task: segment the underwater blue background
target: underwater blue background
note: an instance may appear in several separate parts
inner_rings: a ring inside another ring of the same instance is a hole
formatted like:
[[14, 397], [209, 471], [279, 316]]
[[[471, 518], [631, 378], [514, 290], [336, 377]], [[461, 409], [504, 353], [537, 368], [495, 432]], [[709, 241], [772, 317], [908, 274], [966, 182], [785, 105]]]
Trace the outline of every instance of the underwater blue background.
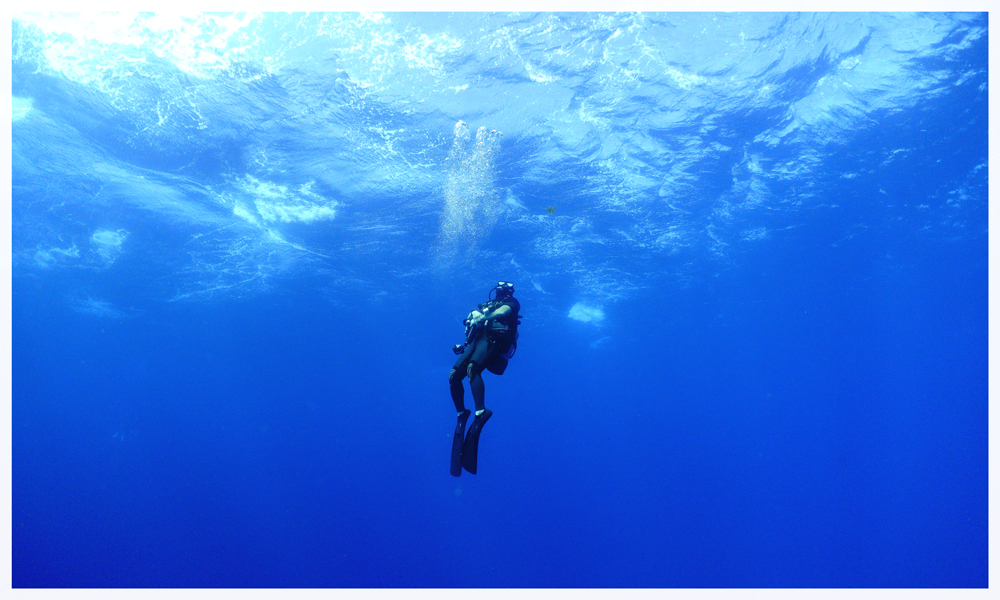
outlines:
[[[171, 15], [24, 14], [13, 17], [12, 210], [12, 566], [14, 587], [984, 587], [988, 585], [987, 212], [987, 18], [985, 14], [583, 14], [237, 14]], [[502, 378], [486, 373], [486, 405], [496, 412], [481, 436], [478, 475], [449, 476], [448, 463], [455, 416], [446, 381], [465, 316], [500, 279], [514, 281], [524, 317], [517, 353]]]

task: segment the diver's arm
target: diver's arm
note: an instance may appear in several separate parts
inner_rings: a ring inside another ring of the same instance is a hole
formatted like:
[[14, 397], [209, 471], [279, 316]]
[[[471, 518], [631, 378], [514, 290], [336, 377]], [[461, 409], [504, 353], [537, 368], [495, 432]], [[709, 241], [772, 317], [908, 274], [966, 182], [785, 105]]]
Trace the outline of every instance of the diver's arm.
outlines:
[[510, 314], [511, 310], [509, 306], [503, 305], [493, 311], [487, 310], [483, 312], [477, 311], [470, 312], [469, 323], [470, 325], [474, 326], [489, 319], [495, 319]]
[[503, 305], [493, 311], [488, 311], [484, 316], [485, 318], [492, 319], [504, 316], [510, 313], [510, 307], [507, 305]]

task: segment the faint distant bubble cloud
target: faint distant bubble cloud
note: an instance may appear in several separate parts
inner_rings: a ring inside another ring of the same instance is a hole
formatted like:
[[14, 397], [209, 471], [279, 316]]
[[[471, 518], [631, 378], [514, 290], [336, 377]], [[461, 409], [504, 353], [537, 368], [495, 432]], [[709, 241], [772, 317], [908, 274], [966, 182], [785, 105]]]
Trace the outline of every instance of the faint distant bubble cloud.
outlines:
[[[290, 187], [256, 179], [247, 174], [243, 179], [237, 182], [237, 186], [245, 197], [252, 198], [257, 213], [262, 220], [269, 223], [300, 223], [311, 224], [318, 221], [335, 219], [337, 202], [314, 192], [312, 188], [315, 183], [311, 181], [296, 187]], [[259, 224], [254, 216], [241, 203], [234, 206], [234, 214], [254, 223]]]
[[568, 317], [583, 322], [590, 322], [598, 324], [604, 320], [605, 316], [604, 312], [602, 308], [588, 305], [581, 302], [573, 305], [569, 312]]
[[605, 336], [593, 341], [589, 344], [590, 348], [596, 350], [601, 348], [607, 345], [611, 338], [610, 336]]
[[459, 244], [466, 247], [489, 233], [497, 222], [504, 201], [500, 199], [495, 186], [495, 161], [500, 148], [502, 134], [497, 131], [489, 131], [484, 127], [480, 127], [473, 138], [466, 122], [460, 121], [455, 126], [453, 144], [448, 157], [447, 177], [444, 193], [445, 204], [441, 222], [441, 237], [446, 249], [454, 249]]
[[119, 318], [124, 316], [122, 312], [113, 306], [110, 302], [89, 297], [75, 301], [74, 310], [80, 313], [105, 318]]
[[505, 204], [514, 208], [521, 211], [527, 211], [527, 208], [508, 187], [506, 194]]
[[69, 248], [51, 248], [46, 250], [40, 249], [35, 253], [34, 258], [36, 264], [40, 267], [47, 268], [58, 262], [64, 258], [79, 258], [80, 254], [76, 246], [74, 245]]
[[122, 245], [129, 233], [122, 229], [115, 231], [100, 229], [94, 232], [91, 237], [91, 241], [94, 251], [102, 261], [109, 265], [115, 261], [121, 253]]

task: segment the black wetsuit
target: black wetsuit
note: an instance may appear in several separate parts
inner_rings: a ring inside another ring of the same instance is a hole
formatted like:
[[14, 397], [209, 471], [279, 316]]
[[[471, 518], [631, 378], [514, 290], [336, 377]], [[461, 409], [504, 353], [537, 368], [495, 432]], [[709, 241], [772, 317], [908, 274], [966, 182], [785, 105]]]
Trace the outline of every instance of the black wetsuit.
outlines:
[[[479, 305], [480, 312], [486, 309], [493, 311], [505, 305], [511, 309], [506, 315], [489, 319], [475, 328], [470, 334], [466, 347], [457, 360], [449, 376], [451, 393], [456, 409], [459, 413], [465, 411], [463, 379], [468, 376], [477, 413], [485, 409], [484, 397], [485, 388], [481, 373], [487, 367], [493, 372], [502, 373], [507, 361], [502, 357], [516, 340], [519, 303], [512, 295]], [[505, 326], [506, 332], [498, 331]], [[495, 320], [500, 326], [493, 326]]]

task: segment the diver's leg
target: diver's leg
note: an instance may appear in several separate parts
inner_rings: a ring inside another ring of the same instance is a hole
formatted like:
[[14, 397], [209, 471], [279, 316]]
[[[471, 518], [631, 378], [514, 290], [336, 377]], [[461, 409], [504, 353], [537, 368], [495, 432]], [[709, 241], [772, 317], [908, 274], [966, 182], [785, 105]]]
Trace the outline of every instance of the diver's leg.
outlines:
[[467, 367], [474, 350], [474, 345], [469, 345], [456, 361], [449, 375], [448, 379], [452, 398], [457, 411], [460, 415], [465, 409], [464, 402], [464, 387], [462, 381], [465, 377], [467, 373]]
[[465, 410], [464, 401], [464, 387], [462, 381], [465, 376], [465, 371], [453, 368], [449, 376], [450, 392], [456, 409], [460, 414]]
[[476, 412], [477, 416], [482, 414], [485, 409], [485, 385], [481, 374], [488, 363], [497, 352], [497, 345], [488, 341], [484, 336], [476, 343], [474, 351], [470, 354], [467, 370], [467, 374], [469, 378], [470, 386], [475, 404]]
[[470, 387], [474, 401], [477, 415], [481, 414], [485, 409], [485, 385], [481, 374], [484, 367], [474, 362], [470, 361], [468, 368], [468, 372]]

